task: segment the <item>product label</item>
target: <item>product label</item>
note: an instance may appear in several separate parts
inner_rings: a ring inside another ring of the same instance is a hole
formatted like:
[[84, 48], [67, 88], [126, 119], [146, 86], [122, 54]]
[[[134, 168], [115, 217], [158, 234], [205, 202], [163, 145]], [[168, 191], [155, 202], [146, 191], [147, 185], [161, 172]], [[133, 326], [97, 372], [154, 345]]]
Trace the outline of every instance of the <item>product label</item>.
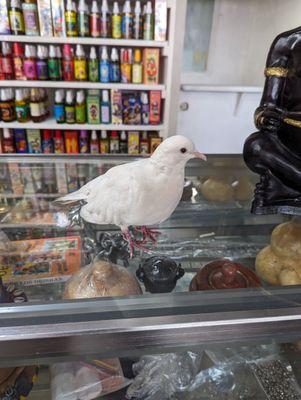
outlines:
[[75, 107], [71, 105], [70, 107], [70, 105], [66, 105], [65, 107], [66, 121], [68, 123], [75, 123]]
[[100, 108], [98, 103], [97, 102], [89, 101], [88, 99], [87, 104], [87, 109], [88, 119], [88, 123], [93, 124], [99, 124], [100, 122]]
[[141, 14], [136, 14], [134, 19], [133, 34], [133, 38], [137, 40], [142, 39], [143, 28], [143, 24]]
[[111, 139], [110, 142], [110, 152], [111, 154], [115, 154], [119, 153], [119, 139]]
[[99, 37], [100, 35], [100, 18], [98, 14], [91, 14], [90, 19], [90, 24], [91, 36], [94, 37]]
[[[109, 37], [109, 21], [108, 14], [102, 14], [100, 20], [100, 35], [102, 38], [106, 38]], [[120, 33], [120, 38], [121, 36], [121, 31]]]
[[24, 63], [24, 69], [25, 75], [27, 79], [37, 79], [36, 64], [34, 61], [30, 60], [25, 60]]
[[108, 83], [109, 81], [109, 64], [106, 62], [101, 62], [100, 65], [100, 81], [103, 83]]
[[9, 122], [14, 120], [15, 118], [15, 111], [13, 103], [7, 102], [2, 102], [0, 103], [0, 107], [1, 119], [5, 122]]
[[143, 39], [146, 40], [152, 40], [153, 38], [153, 23], [152, 16], [150, 15], [146, 15], [144, 22], [144, 28]]
[[121, 16], [119, 15], [113, 15], [112, 18], [112, 37], [115, 39], [119, 39], [122, 37], [121, 26]]
[[65, 60], [63, 62], [63, 77], [65, 81], [73, 81], [74, 79], [74, 65], [73, 61]]
[[78, 18], [79, 35], [82, 36], [89, 36], [90, 33], [89, 28], [89, 15], [84, 13], [79, 13]]
[[29, 4], [23, 3], [23, 13], [25, 25], [25, 31], [27, 35], [39, 35], [38, 19], [37, 10], [37, 6], [34, 4]]
[[101, 140], [100, 143], [100, 153], [103, 154], [108, 154], [109, 152], [109, 144], [108, 140]]
[[23, 139], [16, 140], [16, 147], [17, 153], [26, 153], [27, 151], [27, 144], [25, 138], [21, 138]]
[[109, 106], [101, 106], [101, 121], [103, 124], [107, 124], [110, 123], [110, 111]]
[[121, 77], [120, 74], [120, 68], [118, 64], [111, 63], [110, 66], [110, 81], [115, 83], [116, 82], [120, 82]]
[[79, 145], [80, 149], [80, 153], [88, 153], [88, 143], [87, 139], [83, 138], [80, 138]]
[[14, 31], [20, 34], [24, 33], [24, 22], [22, 13], [19, 11], [14, 10], [10, 10], [9, 12], [9, 16], [11, 28], [12, 31], [14, 32]]
[[142, 65], [138, 64], [134, 64], [132, 73], [133, 77], [132, 82], [138, 84], [142, 83]]
[[132, 38], [133, 24], [133, 19], [131, 15], [124, 15], [122, 19], [122, 35], [124, 39], [130, 39]]
[[25, 76], [23, 66], [23, 62], [21, 57], [14, 57], [13, 61], [14, 65], [14, 69], [15, 75], [16, 80], [25, 80], [26, 77]]
[[62, 123], [65, 122], [65, 108], [63, 104], [55, 104], [54, 107], [54, 114], [55, 118], [58, 123]]
[[79, 104], [81, 105], [76, 105], [76, 122], [79, 123], [85, 123], [86, 121], [86, 108], [85, 104]]
[[[53, 153], [53, 149], [52, 140], [50, 139], [46, 139], [48, 140], [43, 140], [42, 145], [42, 149], [43, 153], [49, 154]], [[45, 172], [47, 169], [46, 167]], [[45, 176], [44, 177], [45, 179]]]
[[64, 146], [63, 139], [54, 138], [54, 149], [56, 154], [60, 154], [64, 153]]
[[92, 82], [98, 82], [98, 61], [96, 60], [90, 60], [89, 63], [89, 81]]
[[131, 83], [132, 75], [132, 69], [131, 64], [121, 64], [121, 82], [124, 83]]
[[32, 117], [39, 117], [43, 115], [41, 108], [41, 103], [30, 103], [30, 113]]
[[60, 74], [59, 61], [58, 59], [48, 59], [48, 60], [49, 78], [55, 80], [56, 80], [60, 78]]
[[12, 64], [12, 59], [9, 57], [4, 57], [4, 56], [1, 58], [2, 66], [3, 73], [8, 74], [12, 74], [13, 69]]
[[77, 24], [76, 13], [73, 11], [67, 11], [65, 12], [66, 26], [66, 32], [67, 36], [77, 36]]
[[16, 105], [15, 107], [17, 119], [20, 122], [25, 122], [29, 120], [30, 116], [30, 109], [28, 104], [23, 104], [25, 105]]
[[149, 105], [147, 104], [142, 104], [142, 124], [144, 125], [148, 125], [149, 123]]
[[46, 61], [44, 60], [38, 60], [36, 65], [37, 71], [37, 75], [39, 80], [47, 80], [48, 78], [48, 66]]
[[40, 131], [38, 130], [27, 130], [27, 137], [28, 147], [29, 153], [40, 153], [41, 151], [41, 144]]
[[87, 80], [87, 65], [86, 60], [74, 60], [75, 77], [75, 81], [76, 80], [80, 81]]

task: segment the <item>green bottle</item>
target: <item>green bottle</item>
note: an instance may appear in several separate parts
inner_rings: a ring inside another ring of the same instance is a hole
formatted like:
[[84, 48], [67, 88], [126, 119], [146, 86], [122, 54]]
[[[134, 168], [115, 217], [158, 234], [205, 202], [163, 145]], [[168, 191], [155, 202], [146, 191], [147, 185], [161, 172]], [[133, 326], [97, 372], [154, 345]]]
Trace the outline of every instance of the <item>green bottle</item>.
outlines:
[[76, 123], [81, 124], [87, 123], [86, 122], [86, 108], [85, 95], [83, 90], [79, 90], [76, 95], [75, 115]]
[[92, 47], [91, 47], [89, 60], [88, 65], [88, 73], [89, 77], [88, 78], [90, 82], [99, 82], [99, 68], [96, 50], [94, 46]]
[[56, 50], [55, 46], [51, 45], [50, 44], [49, 52], [48, 67], [48, 71], [50, 80], [58, 80], [61, 78], [60, 69], [60, 64], [56, 54]]
[[87, 37], [90, 36], [90, 21], [89, 10], [85, 0], [80, 0], [78, 10], [78, 30], [79, 36], [83, 37]]

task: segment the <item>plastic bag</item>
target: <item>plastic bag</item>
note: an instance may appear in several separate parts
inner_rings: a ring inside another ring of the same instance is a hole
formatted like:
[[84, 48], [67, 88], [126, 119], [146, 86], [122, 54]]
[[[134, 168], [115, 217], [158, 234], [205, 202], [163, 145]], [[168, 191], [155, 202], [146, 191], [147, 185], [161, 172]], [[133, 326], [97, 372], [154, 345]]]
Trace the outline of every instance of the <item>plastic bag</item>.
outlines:
[[74, 362], [54, 364], [51, 368], [51, 386], [52, 400], [91, 400], [119, 390], [127, 386], [131, 382], [124, 377], [119, 360], [117, 359], [112, 359], [108, 360], [95, 360], [88, 364], [81, 362]]

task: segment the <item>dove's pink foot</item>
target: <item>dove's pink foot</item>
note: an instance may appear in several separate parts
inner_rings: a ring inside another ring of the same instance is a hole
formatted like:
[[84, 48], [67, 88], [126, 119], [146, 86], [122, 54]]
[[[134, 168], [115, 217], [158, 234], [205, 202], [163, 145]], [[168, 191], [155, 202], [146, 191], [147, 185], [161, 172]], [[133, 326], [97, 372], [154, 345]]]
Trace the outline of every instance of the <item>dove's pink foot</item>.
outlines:
[[149, 251], [151, 250], [144, 246], [145, 242], [143, 241], [135, 240], [132, 236], [129, 229], [123, 229], [122, 232], [125, 239], [129, 243], [130, 253], [130, 258], [133, 258], [134, 252], [134, 248], [136, 248], [142, 250], [146, 252], [151, 252]]
[[142, 233], [142, 239], [141, 244], [146, 244], [149, 238], [153, 244], [157, 244], [157, 237], [162, 233], [158, 231], [150, 228], [145, 227], [147, 226], [143, 226], [141, 227], [137, 227], [135, 228], [137, 231]]

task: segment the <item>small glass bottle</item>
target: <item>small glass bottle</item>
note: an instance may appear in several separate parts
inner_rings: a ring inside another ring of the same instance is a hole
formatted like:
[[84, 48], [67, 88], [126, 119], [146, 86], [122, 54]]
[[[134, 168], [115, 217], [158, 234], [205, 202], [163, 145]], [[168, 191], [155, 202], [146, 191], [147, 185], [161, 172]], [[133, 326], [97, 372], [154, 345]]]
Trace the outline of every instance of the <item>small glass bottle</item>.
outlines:
[[85, 0], [79, 0], [78, 15], [77, 13], [78, 23], [78, 30], [79, 36], [84, 37], [89, 37], [90, 33], [90, 23], [89, 10]]
[[107, 90], [103, 90], [102, 94], [101, 109], [101, 123], [106, 124], [110, 124], [111, 120], [110, 104], [109, 97], [109, 91]]
[[36, 88], [32, 88], [30, 92], [30, 112], [31, 118], [33, 122], [40, 122], [44, 120], [44, 113], [41, 95], [40, 91]]
[[125, 39], [132, 39], [133, 37], [133, 17], [131, 9], [131, 5], [129, 0], [126, 0], [124, 4], [122, 19], [122, 37]]
[[74, 91], [72, 90], [67, 90], [66, 96], [65, 107], [66, 123], [70, 124], [74, 124], [75, 122], [75, 106]]
[[60, 80], [60, 68], [59, 61], [57, 57], [57, 54], [56, 49], [54, 45], [50, 45], [49, 52], [48, 64], [49, 76], [50, 80], [51, 80], [55, 81]]
[[118, 131], [112, 131], [110, 137], [110, 154], [116, 154], [120, 153], [120, 145], [119, 136], [117, 132]]
[[122, 49], [121, 52], [121, 82], [124, 83], [131, 83], [132, 81], [132, 70], [131, 53], [129, 49]]
[[144, 18], [143, 31], [143, 39], [146, 40], [153, 40], [154, 36], [154, 18], [151, 1], [148, 1], [146, 7]]
[[90, 55], [88, 65], [89, 82], [99, 82], [99, 68], [96, 50], [94, 46], [92, 46], [90, 50]]
[[110, 79], [109, 70], [110, 72], [110, 66], [107, 48], [106, 46], [103, 46], [101, 52], [101, 57], [99, 65], [100, 73], [100, 82], [105, 83], [109, 83]]
[[10, 6], [9, 9], [9, 19], [10, 23], [11, 33], [15, 35], [24, 35], [25, 31], [24, 20], [20, 1], [18, 0], [11, 0]]
[[140, 154], [147, 155], [150, 153], [150, 144], [148, 136], [148, 134], [145, 130], [143, 133], [142, 131], [142, 136], [140, 142], [140, 148], [139, 150]]
[[112, 37], [115, 39], [119, 39], [122, 37], [121, 22], [121, 17], [119, 9], [119, 6], [117, 1], [115, 1], [114, 4], [113, 8], [112, 21]]
[[46, 46], [38, 45], [37, 56], [36, 66], [37, 70], [37, 76], [38, 80], [47, 80], [49, 79], [48, 68], [48, 49]]
[[17, 121], [20, 122], [26, 122], [30, 120], [30, 110], [29, 105], [24, 95], [23, 89], [16, 89], [15, 98], [15, 106]]
[[125, 154], [129, 153], [128, 152], [128, 144], [127, 135], [125, 131], [122, 131], [120, 135], [120, 144], [119, 142], [120, 153]]
[[102, 130], [101, 132], [100, 141], [100, 153], [103, 154], [108, 154], [109, 152], [109, 140], [108, 135], [106, 130]]
[[58, 60], [59, 67], [59, 71], [60, 81], [63, 77], [62, 68], [62, 55], [61, 48], [60, 46], [56, 46], [56, 57]]
[[25, 34], [29, 36], [38, 36], [40, 33], [39, 29], [38, 14], [38, 10], [37, 5], [35, 0], [25, 0], [22, 5], [24, 19], [25, 29]]
[[108, 5], [107, 0], [103, 0], [102, 2], [100, 18], [100, 36], [103, 38], [109, 38], [110, 36], [111, 29], [109, 9]]
[[143, 80], [143, 72], [142, 57], [141, 50], [139, 49], [135, 49], [134, 54], [134, 60], [132, 70], [132, 83], [139, 84], [141, 84]]
[[134, 39], [138, 40], [143, 38], [143, 18], [141, 10], [141, 4], [140, 0], [136, 0], [135, 7], [133, 25], [133, 39]]
[[2, 42], [2, 54], [1, 59], [2, 67], [2, 71], [5, 80], [10, 80], [14, 79], [13, 61], [12, 56], [12, 51], [10, 43], [6, 42]]
[[64, 123], [66, 118], [65, 117], [65, 109], [64, 94], [64, 90], [60, 89], [59, 89], [55, 91], [55, 97], [54, 112], [54, 116], [56, 120], [57, 123]]
[[75, 77], [74, 76], [74, 59], [73, 50], [70, 44], [64, 44], [63, 51], [62, 68], [63, 72], [63, 80], [66, 81], [74, 81]]
[[46, 120], [49, 114], [48, 109], [47, 103], [48, 99], [47, 93], [46, 89], [42, 88], [41, 88], [37, 90], [39, 90], [40, 105], [41, 113], [42, 116], [41, 121], [42, 121]]
[[91, 134], [90, 145], [90, 153], [93, 154], [98, 154], [99, 152], [99, 143], [98, 138], [97, 131], [93, 130]]
[[76, 48], [76, 52], [74, 60], [75, 80], [78, 81], [86, 81], [87, 79], [87, 62], [84, 50], [82, 45], [77, 45]]
[[118, 52], [119, 51], [115, 48], [112, 48], [111, 54], [110, 71], [110, 82], [116, 83], [120, 82], [121, 78], [120, 67]]
[[97, 38], [100, 37], [100, 14], [97, 2], [96, 0], [93, 0], [92, 5], [90, 17], [90, 25], [91, 37]]
[[18, 80], [26, 80], [26, 76], [25, 75], [23, 62], [24, 56], [24, 51], [23, 47], [20, 43], [16, 42], [14, 43], [13, 44], [13, 64], [15, 79]]
[[77, 37], [78, 35], [77, 22], [77, 14], [76, 7], [72, 0], [67, 0], [65, 15], [66, 31], [67, 38], [68, 37]]
[[24, 68], [25, 75], [28, 80], [36, 80], [37, 78], [36, 58], [36, 54], [35, 47], [30, 45], [25, 44], [25, 49]]
[[14, 101], [14, 94], [12, 89], [1, 89], [0, 96], [0, 119], [4, 122], [11, 122], [16, 120], [15, 106]]
[[86, 130], [82, 130], [80, 131], [79, 140], [79, 152], [82, 153], [89, 153], [89, 146], [88, 131]]
[[86, 102], [84, 90], [79, 90], [76, 94], [76, 102], [75, 109], [76, 119], [76, 123], [81, 124], [87, 123], [86, 122], [87, 118], [86, 113]]
[[4, 128], [3, 131], [2, 145], [2, 149], [3, 153], [15, 153], [16, 151], [14, 140], [13, 130], [12, 129]]

